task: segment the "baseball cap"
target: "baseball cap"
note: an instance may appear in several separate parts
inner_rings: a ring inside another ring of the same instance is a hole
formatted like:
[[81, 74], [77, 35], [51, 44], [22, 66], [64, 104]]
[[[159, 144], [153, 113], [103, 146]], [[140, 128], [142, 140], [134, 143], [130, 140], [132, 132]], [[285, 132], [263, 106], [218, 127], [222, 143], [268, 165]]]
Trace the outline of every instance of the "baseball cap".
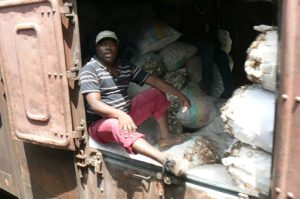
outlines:
[[115, 33], [111, 31], [107, 30], [105, 30], [100, 32], [99, 32], [96, 38], [95, 44], [96, 42], [96, 44], [101, 40], [106, 38], [110, 38], [116, 40], [118, 43], [119, 41]]

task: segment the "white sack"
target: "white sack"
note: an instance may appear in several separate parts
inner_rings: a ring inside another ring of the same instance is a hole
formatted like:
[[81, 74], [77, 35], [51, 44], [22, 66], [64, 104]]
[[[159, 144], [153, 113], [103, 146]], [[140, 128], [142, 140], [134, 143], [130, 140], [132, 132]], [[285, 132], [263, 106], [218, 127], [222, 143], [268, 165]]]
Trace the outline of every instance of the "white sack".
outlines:
[[234, 181], [242, 188], [248, 189], [248, 190], [257, 192], [261, 194], [268, 195], [269, 193], [271, 177], [271, 154], [270, 154], [258, 149], [254, 149], [250, 146], [244, 145], [237, 148], [233, 148], [233, 152], [232, 156], [222, 159], [222, 163], [228, 168], [228, 172], [232, 175]]
[[245, 63], [245, 70], [247, 74], [247, 78], [253, 82], [262, 84], [264, 88], [272, 91], [276, 91], [276, 78], [277, 60], [278, 38], [278, 33], [276, 27], [268, 26], [260, 25], [262, 26], [256, 26], [253, 28], [262, 32], [250, 46], [247, 51], [247, 59]]
[[169, 44], [177, 40], [181, 35], [180, 33], [171, 27], [166, 24], [162, 22], [149, 22], [148, 24], [144, 25], [143, 29], [140, 34], [137, 43], [137, 48], [141, 54], [145, 54], [151, 52], [155, 52], [160, 50]]
[[184, 108], [182, 108], [178, 111], [177, 116], [177, 117], [185, 127], [191, 128], [194, 129], [202, 127], [206, 125], [210, 122], [216, 117], [217, 113], [216, 109], [211, 98], [210, 98], [203, 93], [198, 85], [192, 82], [191, 82], [181, 91], [190, 99], [191, 103], [191, 108], [184, 112]]
[[168, 71], [174, 71], [180, 68], [184, 65], [186, 61], [196, 53], [197, 49], [196, 47], [190, 44], [188, 44], [180, 42], [173, 42], [160, 51], [159, 53], [163, 59]]
[[254, 147], [260, 147], [268, 152], [272, 152], [273, 140], [274, 123], [275, 109], [275, 94], [256, 85], [251, 86], [244, 86], [235, 91], [233, 97], [229, 99], [221, 110], [222, 113], [221, 116], [225, 123], [225, 131], [231, 134], [242, 142], [252, 145]]

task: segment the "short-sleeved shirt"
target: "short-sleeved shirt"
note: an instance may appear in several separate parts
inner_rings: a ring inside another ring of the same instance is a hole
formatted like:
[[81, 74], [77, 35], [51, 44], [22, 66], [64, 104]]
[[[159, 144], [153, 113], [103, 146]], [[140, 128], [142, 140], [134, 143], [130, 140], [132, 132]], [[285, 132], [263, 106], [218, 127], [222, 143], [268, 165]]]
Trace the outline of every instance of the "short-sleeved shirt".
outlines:
[[[101, 101], [108, 105], [128, 113], [130, 106], [130, 102], [131, 100], [127, 92], [128, 87], [130, 82], [133, 82], [139, 85], [143, 85], [149, 74], [141, 68], [130, 64], [119, 63], [118, 68], [119, 72], [117, 77], [112, 75], [108, 72], [107, 68], [98, 61], [96, 57], [94, 57], [83, 67], [80, 76], [80, 81], [82, 94], [92, 93], [97, 92], [101, 94]], [[88, 125], [93, 122], [102, 118], [101, 116], [93, 112], [90, 106], [85, 102], [86, 108]]]

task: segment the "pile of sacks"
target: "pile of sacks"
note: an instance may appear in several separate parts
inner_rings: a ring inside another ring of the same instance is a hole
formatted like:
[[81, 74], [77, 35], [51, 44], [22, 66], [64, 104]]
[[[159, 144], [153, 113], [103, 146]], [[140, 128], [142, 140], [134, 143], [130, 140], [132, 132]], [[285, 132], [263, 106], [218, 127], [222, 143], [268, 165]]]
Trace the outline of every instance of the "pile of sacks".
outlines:
[[[214, 106], [213, 99], [205, 95], [201, 90], [199, 86], [201, 79], [201, 58], [196, 54], [197, 48], [191, 44], [185, 43], [179, 40], [181, 33], [161, 21], [150, 21], [140, 26], [139, 33], [134, 44], [136, 50], [134, 52], [130, 61], [134, 64], [140, 66], [145, 70], [154, 75], [162, 78], [178, 89], [183, 91], [190, 99], [192, 103], [191, 109], [183, 113], [177, 98], [173, 96], [167, 96], [171, 103], [171, 107], [168, 111], [169, 121], [171, 129], [171, 132], [178, 133], [182, 132], [183, 127], [197, 129], [206, 125], [216, 117], [216, 110]], [[223, 83], [219, 72], [216, 65], [214, 68], [214, 84], [212, 87], [212, 96], [218, 98], [224, 90]], [[222, 50], [229, 53], [231, 49], [231, 40], [228, 32], [224, 30], [220, 30], [218, 35], [220, 40]]]
[[[222, 162], [227, 168], [235, 182], [241, 187], [261, 194], [268, 195], [270, 190], [272, 154], [274, 128], [275, 108], [275, 100], [276, 96], [274, 92], [276, 83], [276, 58], [277, 54], [276, 47], [277, 38], [274, 30], [277, 28], [271, 27], [267, 27], [271, 32], [267, 31], [257, 37], [257, 40], [253, 42], [248, 50], [248, 57], [245, 65], [245, 69], [248, 75], [249, 80], [253, 81], [261, 84], [256, 84], [248, 86], [243, 86], [235, 91], [233, 97], [228, 100], [221, 110], [221, 116], [224, 121], [225, 125], [224, 129], [239, 141], [231, 147], [229, 157], [223, 158]], [[266, 30], [266, 26], [254, 27], [258, 30]]]

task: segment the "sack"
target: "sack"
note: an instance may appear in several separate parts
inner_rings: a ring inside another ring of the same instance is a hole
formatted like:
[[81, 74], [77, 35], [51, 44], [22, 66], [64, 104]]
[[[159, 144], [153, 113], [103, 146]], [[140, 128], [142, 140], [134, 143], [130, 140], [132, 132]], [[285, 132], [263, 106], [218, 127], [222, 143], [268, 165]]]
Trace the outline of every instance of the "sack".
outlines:
[[202, 60], [200, 56], [198, 55], [194, 55], [186, 61], [185, 66], [189, 80], [198, 84], [201, 82], [202, 76]]
[[221, 163], [221, 160], [215, 149], [215, 148], [212, 143], [208, 140], [200, 136], [193, 136], [188, 140], [180, 144], [175, 145], [168, 149], [164, 151], [164, 153], [169, 156], [168, 157], [176, 159], [181, 159], [181, 158], [185, 159], [190, 162], [189, 163], [188, 167], [189, 169], [197, 167], [201, 165], [214, 164]]
[[138, 54], [134, 56], [131, 60], [131, 61], [133, 64], [142, 68], [146, 71], [155, 76], [161, 77], [165, 72], [165, 68], [164, 63], [160, 55], [153, 53], [148, 53], [143, 55]]
[[165, 75], [163, 79], [174, 87], [180, 90], [183, 89], [184, 86], [187, 81], [187, 73], [185, 68], [183, 68], [176, 71], [170, 72]]
[[163, 59], [163, 60], [168, 71], [174, 71], [182, 67], [188, 59], [194, 55], [197, 51], [197, 49], [195, 46], [188, 44], [180, 42], [173, 42], [173, 43], [167, 46], [159, 52], [159, 53]]
[[[202, 61], [200, 56], [196, 55], [194, 55], [186, 61], [185, 66], [185, 67], [187, 71], [188, 78], [189, 80], [198, 84], [201, 82], [202, 78]], [[211, 96], [217, 98], [219, 98], [221, 94], [222, 94], [224, 90], [224, 86], [222, 78], [216, 63], [214, 63], [213, 66], [213, 83], [211, 87]], [[231, 71], [233, 67], [233, 61], [229, 54], [228, 56], [230, 67]]]
[[168, 118], [169, 130], [171, 133], [178, 134], [182, 134], [183, 132], [183, 126], [179, 120], [176, 116], [176, 114], [178, 111], [180, 107], [180, 103], [177, 97], [169, 94], [166, 94], [167, 98], [170, 103], [170, 105], [167, 112], [168, 114]]
[[191, 102], [191, 106], [189, 110], [185, 111], [184, 112], [182, 107], [177, 113], [177, 117], [185, 127], [194, 129], [202, 127], [206, 125], [210, 122], [216, 117], [217, 113], [217, 112], [212, 100], [201, 91], [200, 87], [196, 84], [191, 82], [183, 89], [183, 93], [189, 98]]
[[262, 32], [250, 46], [247, 51], [247, 59], [245, 63], [245, 70], [247, 74], [248, 79], [253, 82], [262, 84], [264, 88], [273, 91], [277, 90], [276, 89], [277, 62], [278, 37], [277, 27], [267, 26], [266, 27], [261, 25], [254, 28]]
[[181, 35], [180, 33], [171, 27], [166, 24], [162, 22], [153, 21], [146, 24], [145, 24], [140, 33], [138, 39], [137, 44], [137, 48], [141, 54], [145, 54], [150, 52], [154, 52], [158, 51], [162, 49], [169, 44], [177, 40]]
[[250, 86], [244, 86], [235, 91], [233, 97], [229, 99], [225, 105], [221, 110], [221, 116], [225, 123], [225, 131], [231, 134], [242, 142], [246, 143], [255, 147], [260, 147], [268, 152], [272, 152], [273, 140], [274, 123], [275, 111], [275, 94], [256, 85]]
[[228, 172], [232, 175], [233, 180], [242, 188], [249, 189], [247, 190], [258, 192], [259, 194], [263, 194], [268, 195], [270, 187], [271, 175], [271, 154], [270, 154], [258, 149], [254, 149], [249, 146], [245, 145], [241, 145], [237, 147], [233, 147], [231, 156], [226, 158], [222, 158], [222, 163], [228, 168]]

